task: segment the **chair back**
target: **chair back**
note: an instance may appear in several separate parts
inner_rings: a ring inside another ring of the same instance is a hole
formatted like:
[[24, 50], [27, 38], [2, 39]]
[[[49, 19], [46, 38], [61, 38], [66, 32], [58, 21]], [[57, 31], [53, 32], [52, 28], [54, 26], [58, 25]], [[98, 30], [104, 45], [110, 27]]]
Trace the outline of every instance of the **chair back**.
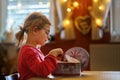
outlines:
[[19, 73], [15, 73], [5, 76], [5, 80], [18, 80], [19, 78]]

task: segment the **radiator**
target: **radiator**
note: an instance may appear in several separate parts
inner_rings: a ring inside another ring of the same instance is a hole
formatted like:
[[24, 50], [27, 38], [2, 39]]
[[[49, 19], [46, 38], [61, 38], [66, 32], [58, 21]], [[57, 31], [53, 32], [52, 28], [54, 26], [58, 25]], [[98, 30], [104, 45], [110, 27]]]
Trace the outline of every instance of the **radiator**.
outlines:
[[120, 71], [120, 44], [91, 44], [89, 48], [90, 48], [90, 70], [101, 71]]

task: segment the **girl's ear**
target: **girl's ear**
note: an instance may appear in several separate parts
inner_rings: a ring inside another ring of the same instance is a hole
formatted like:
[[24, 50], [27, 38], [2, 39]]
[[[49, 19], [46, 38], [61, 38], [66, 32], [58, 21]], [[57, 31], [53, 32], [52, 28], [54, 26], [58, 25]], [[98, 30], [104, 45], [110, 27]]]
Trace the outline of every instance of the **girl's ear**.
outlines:
[[33, 32], [37, 32], [38, 30], [37, 26], [36, 28], [35, 26], [33, 29]]
[[39, 29], [36, 27], [34, 27], [32, 31], [34, 35], [35, 34], [37, 33]]

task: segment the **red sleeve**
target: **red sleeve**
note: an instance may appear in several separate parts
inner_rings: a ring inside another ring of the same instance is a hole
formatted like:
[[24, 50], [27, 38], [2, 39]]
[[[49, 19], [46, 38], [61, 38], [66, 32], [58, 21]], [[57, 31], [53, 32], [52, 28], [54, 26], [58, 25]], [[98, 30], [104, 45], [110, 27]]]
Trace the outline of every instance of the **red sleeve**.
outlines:
[[38, 55], [32, 51], [29, 50], [29, 52], [28, 50], [26, 56], [24, 56], [25, 58], [23, 59], [27, 59], [25, 61], [25, 63], [30, 70], [35, 74], [38, 76], [47, 77], [56, 67], [57, 63], [56, 62], [56, 58], [54, 56], [50, 55], [46, 56], [45, 60], [44, 61], [40, 61], [42, 60], [38, 57], [40, 56]]

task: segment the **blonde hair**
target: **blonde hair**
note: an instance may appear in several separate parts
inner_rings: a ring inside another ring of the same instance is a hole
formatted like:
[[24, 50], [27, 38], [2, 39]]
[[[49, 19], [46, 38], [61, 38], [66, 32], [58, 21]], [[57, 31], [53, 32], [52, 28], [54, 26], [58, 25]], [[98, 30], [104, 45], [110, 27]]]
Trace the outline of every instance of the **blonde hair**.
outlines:
[[50, 21], [47, 19], [47, 17], [39, 12], [34, 12], [30, 14], [26, 19], [22, 28], [22, 26], [18, 26], [20, 27], [20, 32], [19, 30], [16, 34], [16, 38], [18, 41], [17, 45], [20, 46], [22, 43], [24, 39], [24, 33], [28, 33], [29, 32], [35, 27], [43, 27], [47, 24], [51, 25]]

